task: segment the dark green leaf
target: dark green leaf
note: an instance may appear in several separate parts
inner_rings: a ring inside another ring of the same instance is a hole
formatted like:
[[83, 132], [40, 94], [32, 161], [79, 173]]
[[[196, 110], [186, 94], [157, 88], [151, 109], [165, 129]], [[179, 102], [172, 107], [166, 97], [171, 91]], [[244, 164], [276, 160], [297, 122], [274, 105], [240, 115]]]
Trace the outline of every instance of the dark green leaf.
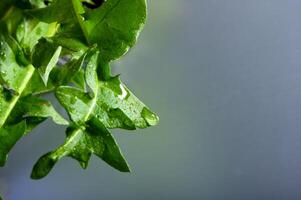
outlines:
[[55, 44], [50, 40], [43, 38], [42, 40], [41, 38], [35, 48], [33, 56], [33, 64], [38, 70], [45, 84], [46, 86], [48, 82], [48, 78], [52, 70], [56, 65], [59, 59], [60, 54], [62, 49], [62, 47]]
[[6, 162], [8, 153], [18, 140], [22, 137], [26, 130], [26, 123], [23, 121], [15, 125], [9, 126], [4, 127], [0, 128], [0, 166], [4, 166], [5, 162]]
[[128, 165], [122, 155], [119, 148], [110, 132], [95, 118], [88, 121], [88, 128], [85, 130], [79, 129], [73, 129], [69, 130], [67, 139], [65, 143], [57, 149], [53, 151], [48, 153], [39, 159], [35, 165], [32, 172], [31, 177], [34, 179], [38, 179], [42, 178], [48, 174], [51, 170], [57, 161], [61, 159], [66, 156], [69, 156], [79, 161], [82, 167], [85, 168], [87, 167], [91, 154], [95, 154], [97, 156], [101, 158], [110, 165], [119, 170], [123, 172], [129, 172], [130, 170]]

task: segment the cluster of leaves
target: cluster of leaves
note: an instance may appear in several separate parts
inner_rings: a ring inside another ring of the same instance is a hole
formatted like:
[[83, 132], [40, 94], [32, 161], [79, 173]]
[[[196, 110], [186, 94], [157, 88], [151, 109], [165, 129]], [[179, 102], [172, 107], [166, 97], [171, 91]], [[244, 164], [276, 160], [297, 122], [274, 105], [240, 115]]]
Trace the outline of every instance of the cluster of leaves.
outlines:
[[[83, 168], [87, 167], [90, 158], [93, 153], [113, 167], [123, 172], [130, 171], [129, 167], [112, 135], [109, 130], [117, 128], [130, 130], [149, 127], [158, 123], [158, 117], [152, 112], [136, 97], [129, 90], [121, 81], [119, 76], [112, 76], [110, 72], [110, 63], [121, 57], [136, 43], [137, 37], [146, 20], [146, 0], [54, 0], [50, 1], [36, 0], [1, 0], [0, 5], [0, 144], [0, 166], [4, 166], [9, 152], [19, 139], [34, 129], [38, 125], [50, 117], [57, 124], [67, 126], [65, 142], [59, 147], [41, 157], [34, 166], [31, 176], [34, 179], [39, 179], [47, 175], [56, 163], [62, 158], [68, 156], [77, 160]], [[44, 93], [54, 93], [56, 98], [69, 115], [69, 120], [64, 119], [54, 108], [49, 100], [43, 99]]]

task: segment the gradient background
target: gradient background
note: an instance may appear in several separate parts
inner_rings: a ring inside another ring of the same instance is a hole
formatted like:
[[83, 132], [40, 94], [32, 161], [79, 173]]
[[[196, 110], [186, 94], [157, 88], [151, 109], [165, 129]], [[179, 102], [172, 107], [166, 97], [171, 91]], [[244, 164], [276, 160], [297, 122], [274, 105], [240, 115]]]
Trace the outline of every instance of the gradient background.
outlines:
[[301, 199], [301, 72], [301, 0], [149, 0], [149, 20], [136, 47], [123, 59], [115, 63], [114, 72], [122, 74], [122, 78], [135, 94], [160, 115], [161, 121], [159, 126], [134, 132], [115, 130], [115, 135], [134, 172], [130, 174], [120, 173], [93, 156], [88, 170], [82, 170], [76, 162], [67, 158], [58, 163], [50, 175], [43, 180], [35, 181], [29, 179], [32, 166], [41, 155], [61, 144], [64, 139], [63, 128], [58, 128], [50, 121], [42, 125], [16, 145], [5, 168], [0, 170], [0, 190], [8, 200], [125, 200], [157, 200], [161, 199], [182, 200], [256, 200], [260, 199], [287, 200]]

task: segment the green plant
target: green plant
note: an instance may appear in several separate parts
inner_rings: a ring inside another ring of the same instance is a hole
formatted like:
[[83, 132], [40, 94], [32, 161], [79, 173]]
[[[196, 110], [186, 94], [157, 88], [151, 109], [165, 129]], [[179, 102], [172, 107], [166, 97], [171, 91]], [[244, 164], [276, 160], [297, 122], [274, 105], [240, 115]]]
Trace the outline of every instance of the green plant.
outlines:
[[[122, 82], [118, 76], [112, 76], [110, 70], [110, 62], [120, 58], [136, 43], [137, 37], [146, 20], [146, 0], [54, 0], [50, 1], [36, 0], [1, 0], [0, 5], [0, 145], [0, 165], [4, 166], [9, 152], [18, 140], [49, 117], [57, 124], [67, 126], [65, 142], [55, 150], [48, 153], [41, 157], [35, 165], [31, 175], [32, 179], [40, 179], [48, 174], [58, 160], [64, 157], [69, 156], [79, 161], [83, 169], [87, 167], [90, 156], [94, 154], [113, 167], [123, 172], [131, 171], [112, 135], [109, 130], [117, 128], [132, 130], [138, 128], [145, 128], [158, 124], [158, 117], [136, 98]], [[54, 93], [56, 98], [68, 113], [70, 120], [66, 120], [55, 110], [50, 101], [42, 98], [44, 93]]]

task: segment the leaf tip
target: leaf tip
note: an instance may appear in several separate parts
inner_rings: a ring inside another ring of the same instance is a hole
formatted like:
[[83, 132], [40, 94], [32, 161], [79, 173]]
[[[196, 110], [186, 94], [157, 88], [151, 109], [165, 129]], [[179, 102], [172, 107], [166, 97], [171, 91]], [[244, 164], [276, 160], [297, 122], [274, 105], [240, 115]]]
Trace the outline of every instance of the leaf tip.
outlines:
[[33, 169], [31, 175], [31, 179], [32, 179], [36, 180], [41, 179], [48, 175], [51, 170], [54, 166], [56, 162], [57, 161], [51, 158], [50, 157], [51, 153], [47, 153], [38, 160]]
[[148, 108], [144, 107], [142, 110], [141, 115], [149, 126], [154, 126], [158, 124], [159, 122], [159, 118], [155, 113], [151, 112]]

